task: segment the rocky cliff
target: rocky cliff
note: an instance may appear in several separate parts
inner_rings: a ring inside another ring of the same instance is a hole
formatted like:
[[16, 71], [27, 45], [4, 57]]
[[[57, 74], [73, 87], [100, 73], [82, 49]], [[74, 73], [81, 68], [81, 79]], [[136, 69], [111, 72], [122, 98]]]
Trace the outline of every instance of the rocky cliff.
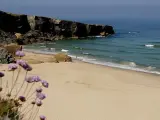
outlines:
[[[36, 42], [40, 42], [57, 40], [61, 39], [74, 38], [79, 39], [77, 38], [82, 38], [90, 36], [95, 36], [99, 35], [103, 36], [107, 36], [111, 34], [114, 34], [114, 31], [112, 26], [104, 25], [98, 25], [86, 24], [78, 22], [62, 20], [51, 18], [37, 16], [21, 15], [13, 14], [0, 11], [0, 42], [7, 43], [16, 42], [16, 41], [20, 44], [26, 44]], [[21, 34], [20, 39], [17, 40], [15, 35], [16, 33], [20, 33]]]

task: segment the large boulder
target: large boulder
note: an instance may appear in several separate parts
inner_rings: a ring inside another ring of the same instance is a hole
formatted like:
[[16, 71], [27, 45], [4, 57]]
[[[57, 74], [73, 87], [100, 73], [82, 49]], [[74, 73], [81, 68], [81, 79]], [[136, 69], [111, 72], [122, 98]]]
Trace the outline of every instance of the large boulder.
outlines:
[[13, 44], [4, 45], [4, 48], [13, 56], [15, 56], [16, 51], [21, 49], [21, 46], [16, 44], [15, 44], [11, 43]]
[[58, 53], [54, 56], [56, 60], [56, 61], [61, 62], [72, 62], [72, 58], [66, 54], [64, 53]]
[[14, 62], [15, 60], [12, 54], [9, 53], [6, 48], [2, 47], [0, 47], [0, 63], [6, 64]]

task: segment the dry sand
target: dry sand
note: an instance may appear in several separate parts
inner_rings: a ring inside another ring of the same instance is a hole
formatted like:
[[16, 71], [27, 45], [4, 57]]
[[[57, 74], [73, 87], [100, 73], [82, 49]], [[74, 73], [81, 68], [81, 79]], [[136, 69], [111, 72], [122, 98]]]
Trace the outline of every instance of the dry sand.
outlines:
[[[160, 120], [160, 76], [156, 75], [126, 70], [117, 69], [113, 68], [96, 65], [80, 62], [77, 61], [72, 63], [47, 63], [45, 60], [45, 63], [38, 64], [34, 64], [31, 66], [35, 69], [29, 74], [35, 74], [48, 81], [50, 85], [48, 89], [45, 89], [45, 93], [47, 94], [47, 99], [45, 99], [43, 106], [38, 114], [43, 114], [47, 116], [48, 120]], [[39, 58], [39, 54], [28, 53], [27, 56], [33, 58], [34, 57], [42, 60], [47, 55], [41, 55], [43, 57]], [[0, 70], [7, 69], [5, 65], [0, 66]], [[5, 73], [9, 75], [8, 77], [12, 76], [6, 71]]]

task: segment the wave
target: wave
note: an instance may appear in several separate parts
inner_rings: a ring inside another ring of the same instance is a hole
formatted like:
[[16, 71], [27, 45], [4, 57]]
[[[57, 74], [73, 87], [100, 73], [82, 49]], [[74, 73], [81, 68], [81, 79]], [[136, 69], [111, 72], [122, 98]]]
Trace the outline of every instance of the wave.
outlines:
[[53, 48], [46, 48], [45, 50], [56, 52], [54, 51], [57, 49]]
[[63, 49], [60, 51], [64, 52], [68, 52], [70, 50]]
[[[74, 59], [76, 59], [84, 62], [91, 63], [93, 64], [106, 66], [111, 67], [119, 68], [128, 70], [132, 70], [140, 72], [149, 73], [160, 75], [160, 72], [155, 70], [156, 68], [151, 66], [140, 68], [142, 67], [138, 66], [135, 62], [129, 62], [125, 61], [120, 63], [116, 63], [103, 61], [100, 61], [96, 59], [82, 56], [78, 56], [70, 54], [68, 55]], [[56, 52], [46, 51], [37, 50], [33, 49], [24, 49], [25, 51], [37, 53], [46, 54], [56, 54]]]
[[83, 52], [82, 54], [85, 55], [90, 55], [90, 53]]
[[152, 48], [155, 46], [151, 44], [146, 44], [145, 47]]
[[97, 38], [104, 38], [106, 36], [94, 36]]
[[137, 34], [141, 32], [136, 31], [130, 31], [127, 33], [132, 34]]
[[123, 62], [128, 64], [121, 64], [109, 62], [104, 62], [96, 60], [98, 59], [93, 59], [86, 57], [81, 57], [83, 56], [78, 57], [73, 55], [68, 55], [71, 56], [73, 58], [77, 59], [81, 61], [94, 64], [107, 66], [110, 67], [120, 68], [123, 69], [136, 71], [140, 72], [149, 73], [156, 74], [160, 75], [160, 72], [158, 71], [154, 71], [155, 67], [149, 66], [150, 67], [141, 68], [137, 65], [135, 64], [137, 63], [131, 62]]
[[110, 52], [111, 51], [102, 49], [92, 48], [88, 48], [76, 47], [72, 47], [75, 49], [82, 50], [86, 51], [84, 50], [88, 51], [86, 50], [97, 51], [106, 52]]
[[130, 62], [124, 61], [126, 62], [121, 62], [121, 64], [126, 65], [133, 67], [136, 67], [137, 66], [135, 62]]
[[149, 44], [145, 44], [145, 47], [152, 48], [160, 48], [160, 44], [158, 45]]

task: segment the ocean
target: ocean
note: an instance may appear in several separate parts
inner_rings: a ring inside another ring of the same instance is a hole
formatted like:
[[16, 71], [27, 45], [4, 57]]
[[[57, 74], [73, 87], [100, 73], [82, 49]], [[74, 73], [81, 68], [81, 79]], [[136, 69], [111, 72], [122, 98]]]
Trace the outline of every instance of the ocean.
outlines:
[[[96, 24], [103, 24], [112, 25], [115, 30], [115, 34], [107, 37], [99, 37], [91, 38], [80, 40], [60, 40], [54, 43], [44, 43], [29, 45], [24, 48], [28, 50], [33, 50], [38, 52], [47, 53], [66, 52], [72, 57], [86, 62], [108, 66], [116, 67], [125, 69], [129, 69], [139, 71], [160, 74], [160, 18], [158, 14], [160, 7], [150, 7], [144, 8], [143, 6], [135, 7], [115, 7], [104, 7], [95, 10], [93, 6], [91, 10], [91, 8], [85, 7], [83, 10], [79, 8], [66, 9], [62, 6], [61, 11], [57, 12], [57, 7], [53, 8], [48, 8], [42, 11], [38, 11], [38, 7], [36, 10], [31, 8], [24, 12], [21, 10], [24, 14], [25, 13], [48, 16], [49, 17], [55, 17], [63, 19], [80, 21], [80, 22]], [[9, 11], [17, 11], [14, 9]], [[37, 12], [32, 12], [35, 10]]]

